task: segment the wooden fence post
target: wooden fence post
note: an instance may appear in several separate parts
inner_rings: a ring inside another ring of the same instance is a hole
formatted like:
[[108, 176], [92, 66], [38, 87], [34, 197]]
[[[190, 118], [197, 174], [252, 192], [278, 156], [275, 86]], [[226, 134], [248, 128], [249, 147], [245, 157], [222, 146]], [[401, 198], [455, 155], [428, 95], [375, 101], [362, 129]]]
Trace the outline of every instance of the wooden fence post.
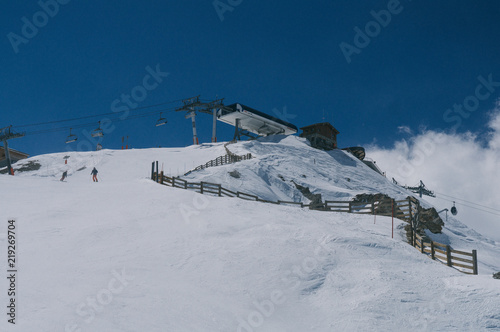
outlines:
[[424, 254], [424, 250], [425, 248], [424, 244], [424, 240], [422, 236], [420, 240], [421, 249], [421, 253]]
[[435, 259], [435, 252], [434, 243], [431, 239], [431, 257], [434, 261]]
[[159, 180], [158, 178], [159, 170], [158, 161], [156, 161], [156, 181], [158, 184]]
[[347, 212], [352, 213], [352, 202], [349, 202], [349, 211]]
[[175, 179], [176, 179], [174, 175], [172, 178], [172, 187], [175, 187]]
[[409, 219], [411, 220], [409, 220], [413, 228], [413, 224], [412, 209], [412, 202], [410, 198], [408, 198], [408, 203], [409, 215]]
[[450, 268], [452, 266], [451, 251], [451, 247], [448, 245], [446, 245], [446, 252], [447, 260], [447, 264]]
[[203, 186], [204, 182], [201, 182], [200, 185], [200, 193], [203, 194]]
[[164, 173], [165, 172], [161, 171], [160, 176], [160, 184], [163, 184], [164, 180], [163, 179]]
[[476, 275], [478, 274], [477, 257], [477, 250], [472, 250], [473, 260], [473, 274]]
[[222, 195], [222, 191], [221, 193], [222, 188], [220, 184], [218, 186], [218, 196], [221, 197]]
[[154, 179], [154, 164], [156, 163], [152, 162], [151, 178], [153, 181]]

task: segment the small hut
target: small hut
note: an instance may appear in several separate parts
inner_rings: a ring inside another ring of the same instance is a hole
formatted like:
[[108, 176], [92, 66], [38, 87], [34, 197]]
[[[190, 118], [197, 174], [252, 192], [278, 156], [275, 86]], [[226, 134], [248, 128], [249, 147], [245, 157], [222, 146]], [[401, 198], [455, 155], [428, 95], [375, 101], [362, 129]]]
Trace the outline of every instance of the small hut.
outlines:
[[337, 148], [337, 136], [340, 132], [332, 126], [329, 122], [325, 122], [306, 126], [299, 129], [303, 130], [299, 137], [304, 137], [308, 139], [312, 147], [324, 150], [331, 150]]

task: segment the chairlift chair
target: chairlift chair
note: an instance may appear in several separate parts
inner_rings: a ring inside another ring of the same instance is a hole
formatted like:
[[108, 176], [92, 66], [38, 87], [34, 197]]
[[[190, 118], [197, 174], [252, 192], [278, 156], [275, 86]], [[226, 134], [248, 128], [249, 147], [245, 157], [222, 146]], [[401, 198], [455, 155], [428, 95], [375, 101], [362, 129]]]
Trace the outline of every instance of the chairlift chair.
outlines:
[[66, 139], [66, 143], [76, 142], [75, 141], [77, 140], [77, 136], [73, 134], [72, 133], [72, 128], [70, 128], [70, 134]]
[[103, 132], [101, 128], [100, 127], [100, 123], [101, 121], [98, 122], [99, 124], [98, 128], [94, 130], [91, 134], [92, 137], [101, 137], [103, 136]]
[[166, 118], [162, 118], [162, 112], [160, 112], [160, 118], [157, 120], [156, 125], [157, 126], [165, 125], [167, 123], [167, 119]]

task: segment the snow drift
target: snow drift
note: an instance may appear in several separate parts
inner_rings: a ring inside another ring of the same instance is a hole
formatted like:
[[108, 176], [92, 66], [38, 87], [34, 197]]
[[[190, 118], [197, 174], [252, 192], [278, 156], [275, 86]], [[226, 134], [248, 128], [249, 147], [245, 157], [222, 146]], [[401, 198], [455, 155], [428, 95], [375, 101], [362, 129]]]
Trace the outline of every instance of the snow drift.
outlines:
[[[22, 331], [263, 331], [442, 330], [471, 330], [500, 329], [500, 294], [498, 282], [490, 274], [500, 270], [498, 244], [452, 218], [437, 240], [465, 250], [478, 249], [480, 276], [469, 276], [431, 260], [404, 242], [402, 223], [397, 223], [396, 236], [391, 240], [391, 218], [356, 215], [332, 213], [225, 198], [212, 197], [159, 185], [149, 180], [151, 162], [158, 159], [165, 172], [180, 174], [226, 152], [221, 143], [178, 149], [151, 149], [122, 151], [74, 152], [37, 156], [16, 165], [36, 161], [41, 167], [13, 176], [1, 175], [0, 248], [6, 248], [7, 219], [16, 218], [18, 225], [19, 290], [17, 328]], [[304, 199], [291, 183], [292, 179], [329, 199], [348, 199], [361, 192], [381, 192], [394, 196], [407, 194], [355, 159], [339, 151], [325, 152], [312, 149], [297, 137], [232, 144], [229, 149], [238, 154], [250, 152], [257, 157], [252, 160], [193, 173], [189, 177], [198, 180], [210, 179], [229, 187], [275, 199]], [[99, 170], [100, 183], [92, 183], [90, 177], [92, 166]], [[6, 279], [0, 282], [2, 302], [6, 300]], [[67, 182], [58, 181], [64, 169], [69, 169]], [[242, 175], [238, 180], [227, 173], [236, 169]], [[2, 270], [7, 271], [6, 260], [2, 259]], [[0, 326], [11, 328], [4, 318]]]

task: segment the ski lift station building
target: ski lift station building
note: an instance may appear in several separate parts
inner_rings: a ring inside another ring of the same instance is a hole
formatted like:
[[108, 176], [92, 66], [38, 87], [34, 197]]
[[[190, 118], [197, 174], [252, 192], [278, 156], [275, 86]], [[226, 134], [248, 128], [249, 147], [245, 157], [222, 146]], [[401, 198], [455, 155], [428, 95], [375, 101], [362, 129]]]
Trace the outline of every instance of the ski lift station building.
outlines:
[[[14, 163], [20, 160], [28, 158], [29, 156], [28, 154], [15, 150], [9, 148], [9, 153], [12, 163]], [[6, 158], [5, 148], [2, 146], [0, 146], [0, 168], [7, 167], [8, 165]]]
[[216, 116], [218, 120], [234, 126], [238, 129], [245, 130], [259, 136], [280, 135], [289, 135], [297, 133], [298, 130], [296, 126], [290, 123], [251, 108], [242, 104], [237, 103], [221, 108]]
[[299, 129], [303, 130], [299, 137], [304, 137], [308, 139], [312, 147], [324, 150], [331, 150], [337, 148], [337, 136], [340, 132], [335, 128], [329, 122], [325, 122], [306, 126]]

